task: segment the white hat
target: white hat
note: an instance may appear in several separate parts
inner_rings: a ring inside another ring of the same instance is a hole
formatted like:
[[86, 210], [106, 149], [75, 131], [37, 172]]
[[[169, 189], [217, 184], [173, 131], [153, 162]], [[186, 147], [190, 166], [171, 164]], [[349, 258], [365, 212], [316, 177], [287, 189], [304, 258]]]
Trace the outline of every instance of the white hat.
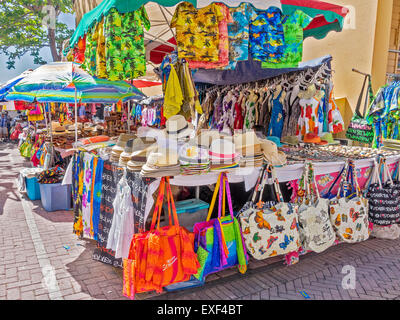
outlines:
[[166, 121], [166, 125], [165, 132], [168, 136], [175, 138], [175, 137], [179, 139], [181, 138], [190, 137], [194, 130], [193, 126], [191, 123], [187, 122], [183, 115], [175, 115], [173, 116], [172, 116]]

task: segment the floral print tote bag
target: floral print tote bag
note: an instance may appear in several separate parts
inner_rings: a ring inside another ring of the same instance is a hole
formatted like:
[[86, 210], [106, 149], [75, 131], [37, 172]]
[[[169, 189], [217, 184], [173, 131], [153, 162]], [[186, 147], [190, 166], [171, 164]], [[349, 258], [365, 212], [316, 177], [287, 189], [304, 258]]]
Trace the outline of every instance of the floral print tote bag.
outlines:
[[[290, 203], [284, 203], [278, 181], [276, 178], [273, 166], [268, 166], [266, 171], [262, 180], [260, 195], [260, 201], [262, 196], [264, 187], [267, 181], [268, 174], [272, 173], [273, 185], [278, 201], [276, 205], [266, 209], [261, 202], [255, 203], [248, 209], [241, 212], [240, 217], [242, 232], [248, 252], [256, 259], [260, 260], [279, 255], [283, 255], [293, 251], [297, 251], [300, 246], [300, 239], [298, 227], [298, 205]], [[253, 191], [257, 193], [257, 188]]]
[[300, 238], [303, 249], [313, 251], [319, 253], [327, 249], [335, 243], [336, 236], [331, 223], [329, 213], [329, 200], [321, 198], [316, 182], [312, 162], [306, 162], [303, 175], [299, 183], [299, 187], [297, 203], [299, 204], [299, 226]]
[[[340, 186], [336, 197], [330, 201], [329, 209], [331, 222], [338, 238], [343, 242], [354, 243], [364, 241], [369, 238], [368, 203], [367, 199], [363, 197], [356, 177], [354, 161], [347, 161], [345, 169], [342, 173]], [[342, 197], [342, 192], [348, 195]]]

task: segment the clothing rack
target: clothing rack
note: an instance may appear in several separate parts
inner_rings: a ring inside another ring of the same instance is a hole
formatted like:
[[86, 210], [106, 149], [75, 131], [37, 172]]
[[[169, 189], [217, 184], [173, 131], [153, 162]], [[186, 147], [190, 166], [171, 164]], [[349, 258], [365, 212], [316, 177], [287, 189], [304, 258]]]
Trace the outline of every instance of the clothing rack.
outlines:
[[330, 79], [333, 71], [328, 65], [328, 63], [326, 63], [314, 68], [309, 68], [306, 70], [297, 71], [293, 71], [271, 78], [246, 83], [231, 85], [217, 85], [208, 87], [207, 92], [213, 93], [213, 91], [230, 90], [234, 89], [238, 90], [247, 89], [257, 89], [265, 87], [279, 84], [283, 82], [289, 83], [292, 85], [299, 84], [302, 90], [306, 90], [311, 84], [315, 83], [317, 79], [321, 78], [323, 80]]

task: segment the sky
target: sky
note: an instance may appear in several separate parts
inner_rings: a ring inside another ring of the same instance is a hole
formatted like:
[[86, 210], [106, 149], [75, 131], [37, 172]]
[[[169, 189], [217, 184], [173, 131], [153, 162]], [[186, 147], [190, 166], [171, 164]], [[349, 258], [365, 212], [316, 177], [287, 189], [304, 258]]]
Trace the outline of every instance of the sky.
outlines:
[[[26, 70], [31, 68], [32, 70], [40, 66], [33, 63], [33, 58], [28, 54], [19, 60], [17, 60], [15, 65], [15, 69], [8, 69], [6, 64], [7, 58], [5, 55], [0, 55], [0, 84], [5, 82], [17, 76]], [[71, 14], [60, 14], [60, 21], [66, 23], [71, 29], [75, 29], [75, 16]], [[50, 52], [50, 48], [43, 48], [41, 52], [42, 57], [45, 61], [50, 62], [52, 61], [51, 53]]]

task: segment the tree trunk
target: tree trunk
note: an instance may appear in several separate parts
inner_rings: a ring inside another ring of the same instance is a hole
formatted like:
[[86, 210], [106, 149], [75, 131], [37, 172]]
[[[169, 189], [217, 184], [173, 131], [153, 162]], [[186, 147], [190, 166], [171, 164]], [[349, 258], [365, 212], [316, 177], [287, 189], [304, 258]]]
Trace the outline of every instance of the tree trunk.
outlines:
[[55, 33], [55, 29], [50, 29], [49, 27], [48, 31], [48, 35], [50, 48], [52, 56], [54, 62], [62, 60], [57, 50]]

